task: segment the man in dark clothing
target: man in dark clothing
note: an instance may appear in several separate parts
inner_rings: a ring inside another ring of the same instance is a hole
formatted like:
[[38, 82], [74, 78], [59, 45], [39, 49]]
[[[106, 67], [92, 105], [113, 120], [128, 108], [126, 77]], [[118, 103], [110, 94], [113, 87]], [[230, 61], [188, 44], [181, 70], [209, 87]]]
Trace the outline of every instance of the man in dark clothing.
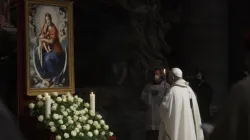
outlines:
[[24, 140], [24, 139], [18, 127], [16, 119], [14, 117], [8, 109], [2, 102], [0, 99], [0, 140]]
[[[237, 83], [231, 88], [229, 96], [223, 106], [222, 106], [220, 114], [212, 134], [211, 133], [210, 140], [250, 140], [250, 85], [250, 79], [249, 77], [242, 80]], [[248, 70], [250, 70], [250, 52], [249, 52], [246, 59], [246, 63], [248, 67]]]
[[210, 137], [211, 140], [250, 140], [250, 85], [250, 78], [248, 78], [240, 81], [235, 85], [232, 88], [229, 96], [222, 108], [220, 116], [215, 125], [215, 129]]
[[197, 71], [195, 78], [191, 83], [192, 89], [193, 87], [195, 94], [196, 92], [197, 98], [197, 99], [199, 106], [201, 117], [203, 122], [208, 122], [210, 118], [210, 110], [209, 112], [210, 105], [212, 101], [213, 95], [213, 90], [211, 86], [206, 82], [204, 77], [204, 73], [200, 71]]
[[[220, 111], [219, 118], [218, 117], [216, 124], [215, 122], [215, 127], [211, 135], [210, 136], [210, 140], [250, 140], [250, 77], [246, 77], [238, 82], [231, 88], [230, 93], [227, 99], [222, 106]], [[250, 32], [247, 32], [246, 39], [246, 51], [247, 53], [245, 61], [246, 60], [247, 71], [250, 72]]]

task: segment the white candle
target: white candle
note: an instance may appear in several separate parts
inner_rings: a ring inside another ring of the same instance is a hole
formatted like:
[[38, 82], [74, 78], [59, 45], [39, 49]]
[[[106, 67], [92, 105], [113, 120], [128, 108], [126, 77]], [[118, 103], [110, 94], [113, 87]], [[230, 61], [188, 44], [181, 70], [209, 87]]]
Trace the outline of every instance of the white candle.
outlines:
[[45, 98], [46, 97], [49, 96], [49, 93], [45, 92], [47, 93], [44, 93]]
[[[166, 69], [163, 69], [164, 82], [164, 88], [166, 91], [166, 77], [167, 79], [166, 74]], [[166, 92], [165, 90], [164, 92]]]
[[50, 118], [51, 112], [51, 97], [49, 95], [45, 95], [45, 116], [46, 118]]
[[95, 94], [92, 92], [91, 91], [90, 98], [90, 110], [94, 111], [95, 113]]

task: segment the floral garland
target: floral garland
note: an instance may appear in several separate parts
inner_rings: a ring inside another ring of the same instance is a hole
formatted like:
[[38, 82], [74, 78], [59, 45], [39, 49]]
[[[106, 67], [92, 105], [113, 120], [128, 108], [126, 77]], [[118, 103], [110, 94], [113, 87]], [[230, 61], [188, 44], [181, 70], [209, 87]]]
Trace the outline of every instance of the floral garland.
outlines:
[[[38, 116], [38, 121], [44, 124], [46, 128], [49, 128], [51, 132], [55, 133], [55, 139], [58, 140], [106, 140], [114, 134], [110, 130], [109, 132], [109, 127], [102, 118], [102, 116], [94, 111], [90, 110], [90, 106], [89, 103], [83, 101], [80, 97], [71, 95], [69, 92], [65, 95], [60, 95], [56, 92], [53, 92], [51, 97], [45, 95], [49, 93], [47, 93], [44, 95], [38, 95], [35, 102], [30, 103], [29, 106], [32, 116]], [[48, 104], [46, 97], [49, 97], [50, 103]]]

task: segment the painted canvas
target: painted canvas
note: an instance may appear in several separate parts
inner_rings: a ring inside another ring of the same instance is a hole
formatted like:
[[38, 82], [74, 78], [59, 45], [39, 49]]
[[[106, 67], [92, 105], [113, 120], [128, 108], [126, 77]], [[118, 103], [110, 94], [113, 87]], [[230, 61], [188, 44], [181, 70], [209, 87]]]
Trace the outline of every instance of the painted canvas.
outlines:
[[72, 2], [58, 2], [45, 0], [41, 1], [35, 0], [26, 1], [26, 44], [27, 80], [27, 91], [28, 95], [35, 95], [41, 92], [48, 92], [63, 91], [74, 92], [74, 76], [73, 45], [73, 41], [72, 37], [73, 33], [73, 23]]

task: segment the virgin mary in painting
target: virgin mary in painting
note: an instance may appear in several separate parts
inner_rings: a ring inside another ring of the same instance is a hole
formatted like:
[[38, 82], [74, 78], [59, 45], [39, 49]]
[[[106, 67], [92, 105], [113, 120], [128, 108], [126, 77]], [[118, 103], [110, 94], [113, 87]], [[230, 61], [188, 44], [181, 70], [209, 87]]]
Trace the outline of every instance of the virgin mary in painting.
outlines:
[[35, 65], [37, 70], [42, 78], [45, 80], [44, 84], [48, 87], [49, 87], [54, 84], [57, 84], [60, 79], [60, 76], [65, 63], [65, 53], [62, 47], [61, 46], [59, 39], [59, 34], [57, 28], [53, 22], [51, 14], [47, 13], [45, 15], [45, 20], [42, 28], [38, 38], [39, 44], [37, 49], [34, 50], [37, 52], [34, 52], [35, 56]]

